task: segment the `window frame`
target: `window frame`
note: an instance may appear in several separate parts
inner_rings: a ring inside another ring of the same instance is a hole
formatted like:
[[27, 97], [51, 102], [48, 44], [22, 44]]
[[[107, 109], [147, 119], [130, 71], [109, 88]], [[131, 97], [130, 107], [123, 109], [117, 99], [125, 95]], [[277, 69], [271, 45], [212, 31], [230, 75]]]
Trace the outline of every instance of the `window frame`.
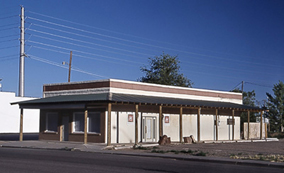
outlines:
[[[44, 132], [47, 133], [58, 133], [58, 113], [56, 112], [47, 112], [45, 117], [46, 119], [44, 120], [46, 120], [45, 124], [45, 128]], [[57, 126], [56, 131], [50, 130], [48, 127], [49, 122], [48, 124], [48, 118], [50, 115], [55, 116], [57, 116], [57, 124], [56, 128]]]
[[[84, 112], [75, 112], [73, 113], [72, 126], [72, 133], [75, 134], [84, 134], [84, 131], [75, 131], [75, 122], [76, 124], [75, 119], [76, 114], [79, 115], [77, 114], [82, 114], [81, 116], [85, 117], [84, 116]], [[97, 115], [101, 116], [101, 112], [88, 112], [87, 123], [87, 134], [99, 134], [100, 136], [101, 132], [101, 128], [99, 133], [97, 132], [89, 132], [89, 123], [90, 123], [89, 119], [89, 115], [92, 114], [99, 114]], [[99, 122], [100, 124], [100, 128], [101, 126], [101, 122]], [[101, 120], [101, 117], [100, 118]]]

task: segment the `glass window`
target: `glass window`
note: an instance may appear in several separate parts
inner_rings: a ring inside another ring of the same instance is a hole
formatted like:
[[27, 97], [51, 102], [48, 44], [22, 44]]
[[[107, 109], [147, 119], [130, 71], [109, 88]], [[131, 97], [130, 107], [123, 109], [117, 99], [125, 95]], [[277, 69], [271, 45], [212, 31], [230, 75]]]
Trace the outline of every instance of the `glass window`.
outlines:
[[[87, 132], [94, 133], [100, 133], [100, 113], [98, 112], [90, 112], [88, 113], [87, 124]], [[73, 132], [84, 132], [84, 112], [76, 112], [78, 113], [74, 113], [73, 118]]]
[[73, 132], [84, 132], [84, 113], [74, 113], [74, 117], [73, 120], [74, 118], [74, 123]]
[[47, 113], [46, 116], [46, 127], [45, 131], [53, 132], [57, 132], [58, 131], [57, 126], [58, 128], [58, 114], [56, 113]]
[[88, 118], [88, 132], [99, 133], [100, 133], [100, 113], [89, 113]]

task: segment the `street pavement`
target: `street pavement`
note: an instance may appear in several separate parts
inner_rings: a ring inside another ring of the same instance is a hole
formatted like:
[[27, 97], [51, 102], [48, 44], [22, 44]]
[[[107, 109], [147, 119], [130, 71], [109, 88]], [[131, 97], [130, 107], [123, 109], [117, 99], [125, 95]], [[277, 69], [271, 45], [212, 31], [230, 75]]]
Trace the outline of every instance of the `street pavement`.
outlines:
[[[20, 148], [35, 149], [54, 150], [77, 151], [87, 152], [91, 152], [116, 155], [133, 156], [159, 158], [165, 158], [179, 160], [192, 161], [218, 163], [222, 163], [238, 165], [250, 165], [265, 167], [269, 167], [280, 168], [284, 169], [284, 163], [275, 163], [262, 161], [248, 160], [240, 160], [227, 158], [209, 157], [196, 156], [180, 154], [172, 154], [150, 153], [143, 153], [131, 152], [134, 150], [122, 150], [126, 148], [131, 148], [134, 144], [124, 144], [118, 145], [106, 146], [106, 144], [96, 143], [92, 143], [84, 144], [80, 142], [72, 142], [68, 141], [64, 142], [54, 141], [42, 141], [36, 140], [34, 141], [0, 141], [0, 147], [5, 148]], [[141, 144], [141, 146], [153, 146], [158, 144]]]

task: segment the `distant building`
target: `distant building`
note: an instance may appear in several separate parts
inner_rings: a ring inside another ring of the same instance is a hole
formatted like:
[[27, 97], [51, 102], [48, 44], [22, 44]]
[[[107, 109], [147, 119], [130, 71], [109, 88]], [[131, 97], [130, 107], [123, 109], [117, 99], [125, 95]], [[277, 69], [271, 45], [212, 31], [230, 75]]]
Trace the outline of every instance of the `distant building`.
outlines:
[[[12, 105], [9, 103], [14, 102], [26, 101], [35, 99], [36, 98], [20, 97], [16, 97], [15, 93], [9, 92], [0, 92], [0, 140], [6, 138], [4, 137], [8, 137], [5, 135], [13, 135], [17, 137], [18, 138], [19, 131], [20, 125], [20, 110], [18, 105]], [[27, 135], [31, 134], [35, 134], [38, 135], [39, 131], [39, 109], [30, 110], [25, 108], [24, 112], [25, 116], [23, 120], [24, 124], [23, 129], [23, 133], [27, 134]]]
[[160, 136], [165, 135], [169, 136], [173, 142], [182, 142], [184, 137], [192, 135], [199, 141], [208, 140], [236, 140], [240, 139], [240, 113], [246, 111], [261, 112], [260, 108], [242, 105], [242, 94], [238, 93], [181, 87], [136, 82], [121, 80], [110, 79], [103, 80], [54, 84], [48, 84], [43, 86], [43, 94], [44, 98], [21, 102], [13, 103], [19, 104], [21, 109], [40, 109], [40, 125], [39, 140], [75, 141], [105, 143], [109, 144], [117, 143], [157, 142]]

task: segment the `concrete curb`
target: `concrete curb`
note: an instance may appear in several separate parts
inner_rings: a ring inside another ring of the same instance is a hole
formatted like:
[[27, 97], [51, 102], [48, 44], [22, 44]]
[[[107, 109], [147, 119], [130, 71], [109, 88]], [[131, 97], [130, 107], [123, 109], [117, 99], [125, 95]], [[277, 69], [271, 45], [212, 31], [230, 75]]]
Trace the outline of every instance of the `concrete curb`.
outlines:
[[51, 150], [72, 151], [88, 152], [106, 154], [119, 155], [137, 157], [137, 156], [142, 157], [150, 157], [168, 159], [178, 160], [189, 161], [206, 162], [217, 163], [221, 163], [239, 165], [255, 166], [270, 167], [284, 169], [284, 164], [282, 163], [276, 163], [263, 161], [247, 160], [243, 160], [224, 158], [216, 158], [200, 156], [196, 156], [186, 155], [188, 156], [176, 155], [177, 156], [162, 154], [142, 153], [135, 153], [117, 152], [113, 152], [113, 150], [102, 150], [98, 151], [90, 150], [83, 150], [79, 148], [71, 148], [67, 147], [63, 148], [45, 148], [39, 147], [19, 146], [14, 146], [0, 145], [0, 147], [5, 148], [13, 148], [32, 149]]

